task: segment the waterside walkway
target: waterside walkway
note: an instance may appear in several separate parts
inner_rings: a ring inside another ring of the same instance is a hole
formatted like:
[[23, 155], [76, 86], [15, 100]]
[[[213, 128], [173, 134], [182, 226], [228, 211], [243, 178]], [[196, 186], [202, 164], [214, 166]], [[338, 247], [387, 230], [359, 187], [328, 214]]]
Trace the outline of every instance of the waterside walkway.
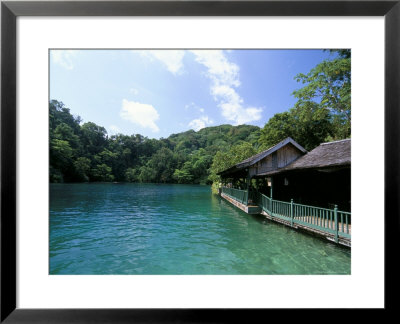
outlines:
[[260, 214], [273, 221], [278, 222], [296, 229], [303, 230], [323, 237], [330, 241], [349, 247], [351, 246], [351, 213], [338, 210], [336, 206], [332, 209], [323, 208], [298, 204], [293, 202], [285, 202], [272, 199], [258, 192], [252, 192], [250, 198], [247, 190], [242, 190], [231, 188], [224, 187], [220, 188], [220, 196], [240, 209], [249, 214]]

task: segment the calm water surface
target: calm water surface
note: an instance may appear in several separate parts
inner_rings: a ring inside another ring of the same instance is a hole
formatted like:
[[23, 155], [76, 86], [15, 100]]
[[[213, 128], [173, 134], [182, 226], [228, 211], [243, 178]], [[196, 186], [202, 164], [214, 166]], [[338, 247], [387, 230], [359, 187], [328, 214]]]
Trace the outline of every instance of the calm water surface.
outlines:
[[138, 184], [50, 184], [50, 274], [350, 274], [351, 256], [350, 250], [299, 232], [267, 220], [261, 216], [248, 215], [211, 193], [209, 186]]

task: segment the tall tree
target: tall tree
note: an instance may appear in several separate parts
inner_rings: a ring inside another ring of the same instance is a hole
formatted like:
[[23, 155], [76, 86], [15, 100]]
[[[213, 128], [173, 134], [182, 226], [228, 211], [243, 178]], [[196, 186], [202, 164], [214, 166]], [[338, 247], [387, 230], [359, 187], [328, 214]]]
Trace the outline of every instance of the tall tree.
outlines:
[[86, 122], [81, 127], [82, 137], [82, 141], [85, 148], [88, 153], [93, 154], [98, 154], [106, 147], [108, 138], [106, 128], [99, 126], [92, 122]]
[[290, 137], [300, 144], [307, 150], [311, 150], [327, 139], [332, 132], [333, 128], [331, 121], [330, 113], [327, 109], [312, 102], [303, 102], [287, 112], [275, 114], [268, 122], [261, 131], [261, 135], [259, 139], [260, 151], [265, 150], [273, 146], [288, 137]]
[[306, 103], [312, 103], [317, 105], [330, 111], [334, 129], [332, 135], [333, 139], [342, 139], [351, 136], [351, 50], [341, 49], [343, 50], [330, 50], [338, 55], [334, 60], [326, 60], [320, 63], [307, 74], [299, 74], [294, 78], [303, 84], [303, 87], [293, 92], [293, 95], [298, 99], [297, 106], [301, 106]]
[[259, 138], [260, 150], [264, 150], [274, 145], [287, 137], [291, 137], [296, 141], [302, 145], [308, 150], [313, 149], [322, 142], [347, 138], [351, 135], [351, 55], [349, 50], [331, 50], [338, 56], [332, 60], [326, 60], [320, 63], [307, 74], [299, 74], [294, 78], [303, 84], [303, 87], [293, 92], [293, 95], [298, 99], [293, 108], [286, 112], [275, 114], [267, 123], [262, 130]]
[[265, 150], [272, 146], [276, 144], [287, 137], [291, 137], [295, 140], [295, 129], [296, 131], [295, 119], [290, 112], [285, 112], [281, 113], [277, 113], [271, 118], [269, 120], [261, 131], [261, 134], [259, 140], [260, 150]]

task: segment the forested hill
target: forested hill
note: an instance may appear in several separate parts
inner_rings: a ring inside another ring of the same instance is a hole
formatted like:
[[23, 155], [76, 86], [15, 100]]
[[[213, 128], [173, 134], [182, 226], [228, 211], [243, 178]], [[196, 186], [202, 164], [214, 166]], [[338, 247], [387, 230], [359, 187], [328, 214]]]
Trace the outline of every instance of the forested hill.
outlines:
[[260, 135], [260, 128], [256, 126], [248, 125], [233, 126], [228, 124], [223, 125], [212, 127], [207, 127], [202, 129], [197, 132], [191, 130], [184, 132], [170, 135], [167, 139], [177, 144], [178, 149], [185, 145], [185, 147], [194, 149], [205, 148], [216, 151], [228, 146], [236, 144], [241, 141], [248, 142], [252, 144], [256, 144]]
[[59, 182], [114, 181], [166, 183], [210, 183], [209, 174], [213, 158], [218, 151], [227, 152], [232, 147], [239, 144], [248, 143], [256, 146], [260, 135], [260, 127], [245, 125], [236, 126], [226, 125], [204, 128], [197, 132], [191, 130], [181, 133], [173, 134], [165, 139], [150, 139], [139, 134], [129, 135], [120, 134], [109, 136], [105, 128], [92, 122], [82, 123], [80, 116], [73, 116], [63, 103], [53, 99], [49, 105], [50, 147], [50, 182]]

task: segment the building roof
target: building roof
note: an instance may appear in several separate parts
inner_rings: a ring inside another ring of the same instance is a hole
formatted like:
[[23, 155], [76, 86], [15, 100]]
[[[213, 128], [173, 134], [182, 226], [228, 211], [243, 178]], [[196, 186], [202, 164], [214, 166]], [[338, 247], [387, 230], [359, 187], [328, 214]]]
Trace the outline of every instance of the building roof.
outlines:
[[351, 139], [346, 139], [332, 142], [323, 143], [308, 153], [287, 166], [281, 169], [263, 174], [259, 175], [271, 175], [287, 171], [304, 169], [308, 169], [315, 168], [315, 169], [344, 166], [351, 166]]
[[272, 147], [245, 160], [237, 164], [237, 166], [244, 167], [246, 167], [254, 164], [258, 162], [267, 156], [271, 154], [286, 145], [290, 143], [292, 144], [302, 152], [307, 154], [307, 151], [300, 145], [291, 138], [289, 137], [284, 140], [280, 142]]
[[249, 158], [244, 160], [229, 168], [218, 173], [219, 175], [223, 174], [235, 172], [255, 164], [264, 158], [281, 148], [290, 143], [303, 153], [307, 153], [307, 151], [300, 145], [291, 138], [289, 137], [268, 149]]
[[301, 157], [286, 167], [285, 166], [285, 170], [289, 170], [303, 168], [319, 168], [335, 166], [347, 165], [351, 165], [351, 139], [345, 139], [345, 140], [323, 143], [311, 151], [307, 154]]

